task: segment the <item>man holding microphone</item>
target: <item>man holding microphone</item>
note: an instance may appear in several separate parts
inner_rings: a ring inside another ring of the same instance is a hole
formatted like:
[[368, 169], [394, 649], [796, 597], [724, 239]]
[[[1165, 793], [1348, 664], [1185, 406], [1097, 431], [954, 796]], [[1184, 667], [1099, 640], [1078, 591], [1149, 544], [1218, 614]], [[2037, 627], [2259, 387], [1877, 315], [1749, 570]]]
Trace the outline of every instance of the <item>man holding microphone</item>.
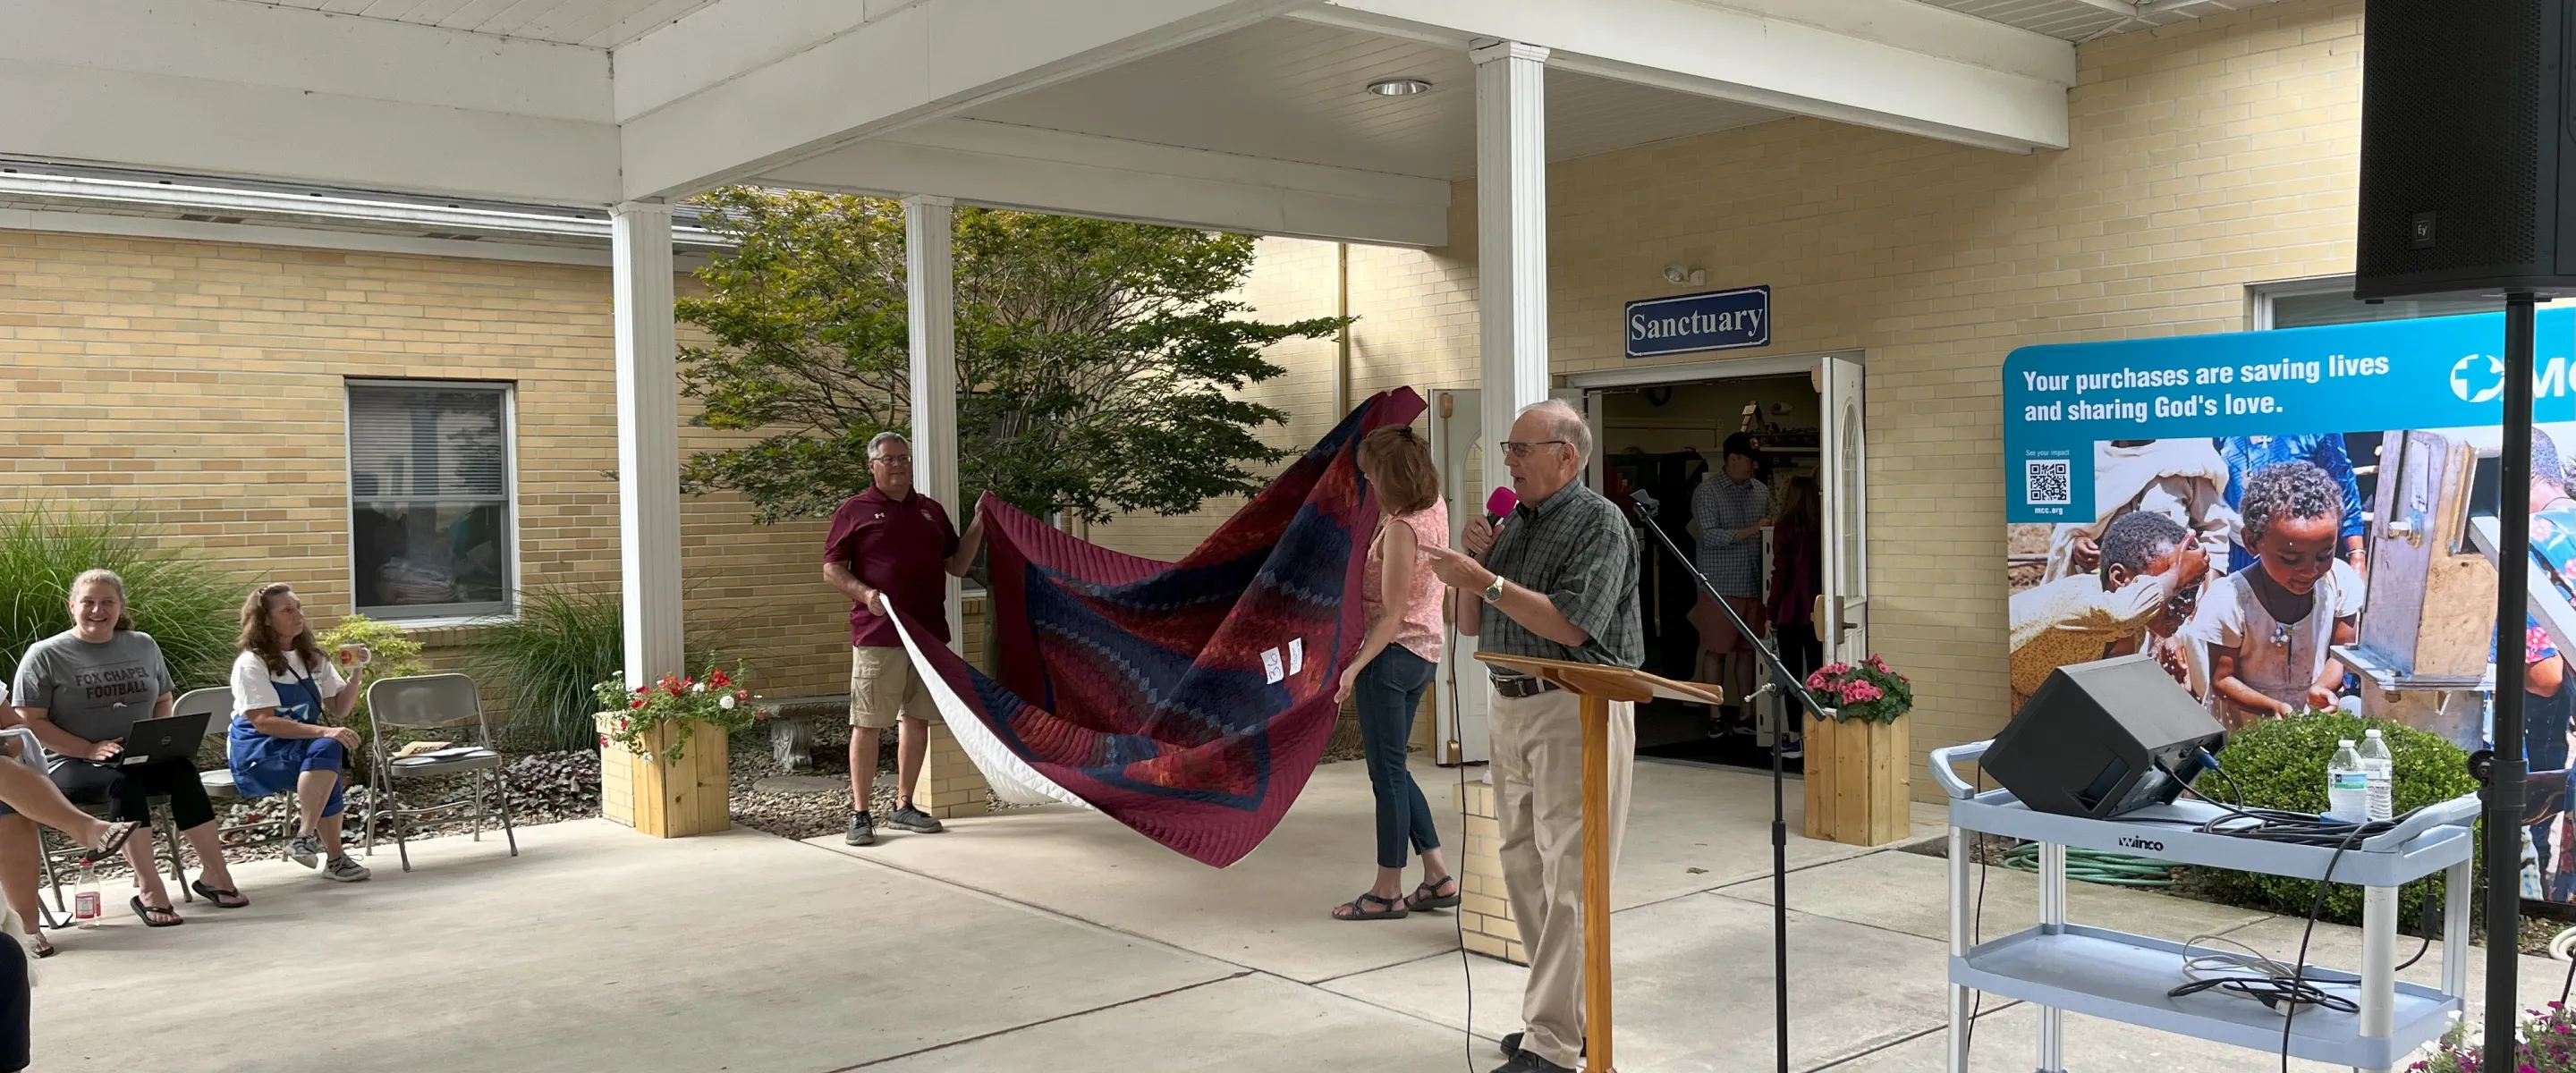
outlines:
[[[1499, 528], [1482, 517], [1469, 521], [1462, 539], [1468, 553], [1426, 548], [1434, 571], [1462, 605], [1470, 596], [1483, 604], [1478, 615], [1453, 614], [1459, 633], [1480, 637], [1479, 651], [1627, 667], [1641, 664], [1644, 646], [1637, 600], [1639, 565], [1633, 532], [1618, 506], [1577, 481], [1592, 449], [1589, 426], [1569, 405], [1550, 400], [1524, 409], [1502, 446], [1519, 504]], [[1507, 1062], [1493, 1073], [1570, 1073], [1582, 1053], [1582, 738], [1577, 697], [1548, 683], [1495, 668], [1491, 712], [1493, 777], [1501, 837], [1500, 855], [1512, 911], [1528, 954], [1530, 972], [1524, 998], [1525, 1032], [1503, 1037]], [[1607, 857], [1615, 867], [1628, 806], [1635, 745], [1633, 703], [1610, 704]]]

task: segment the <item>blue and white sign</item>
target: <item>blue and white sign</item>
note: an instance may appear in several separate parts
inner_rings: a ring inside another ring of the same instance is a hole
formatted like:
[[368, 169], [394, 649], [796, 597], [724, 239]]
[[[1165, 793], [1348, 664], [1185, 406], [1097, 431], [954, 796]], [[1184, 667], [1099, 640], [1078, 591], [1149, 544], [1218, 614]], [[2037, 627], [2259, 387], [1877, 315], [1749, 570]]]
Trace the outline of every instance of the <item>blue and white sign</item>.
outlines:
[[1715, 350], [1768, 346], [1771, 340], [1770, 287], [1763, 285], [1720, 291], [1628, 302], [1625, 308], [1626, 356], [1633, 359]]
[[[2009, 522], [2093, 520], [2095, 444], [2238, 436], [2254, 432], [2272, 436], [2388, 430], [2496, 426], [2502, 421], [2504, 315], [2498, 313], [2285, 330], [2020, 348], [2004, 360], [2003, 407]], [[2536, 315], [2534, 420], [2559, 423], [2576, 418], [2576, 310], [2546, 309]]]

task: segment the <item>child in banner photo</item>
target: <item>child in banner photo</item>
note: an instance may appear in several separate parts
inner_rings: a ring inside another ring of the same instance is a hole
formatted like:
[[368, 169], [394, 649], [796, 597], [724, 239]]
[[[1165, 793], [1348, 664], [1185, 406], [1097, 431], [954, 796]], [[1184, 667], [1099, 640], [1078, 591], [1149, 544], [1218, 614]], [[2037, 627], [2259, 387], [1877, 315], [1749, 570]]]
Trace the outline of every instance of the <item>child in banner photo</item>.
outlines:
[[[2353, 467], [2343, 433], [2280, 436], [2241, 436], [2217, 438], [2214, 442], [2230, 471], [2224, 490], [2224, 502], [2232, 511], [2241, 505], [2244, 477], [2269, 465], [2290, 461], [2308, 461], [2318, 466], [2340, 488], [2344, 511], [2338, 554], [2366, 577], [2364, 554], [2367, 521], [2357, 473]], [[2233, 541], [2222, 571], [2231, 573], [2249, 569], [2255, 558], [2253, 550]]]
[[2166, 516], [2189, 531], [2217, 569], [2224, 570], [2230, 541], [2236, 537], [2239, 516], [2226, 502], [2225, 490], [2231, 479], [2227, 464], [2208, 438], [2101, 441], [2094, 448], [2095, 517], [2091, 522], [2062, 524], [2053, 529], [2043, 584], [2099, 570], [2102, 538], [2109, 524], [2127, 513], [2142, 511]]
[[2010, 674], [2015, 712], [2057, 668], [2148, 650], [2186, 687], [2195, 685], [2193, 654], [2178, 632], [2192, 616], [2211, 560], [2185, 526], [2160, 513], [2136, 511], [2118, 517], [2106, 529], [2100, 544], [2101, 567], [2098, 573], [2069, 577], [2012, 595], [2009, 602], [2011, 637]]
[[2366, 596], [2362, 577], [2337, 554], [2344, 510], [2342, 493], [2323, 469], [2305, 460], [2272, 464], [2254, 472], [2243, 484], [2242, 531], [2245, 545], [2256, 554], [2256, 568], [2230, 574], [2214, 586], [2190, 629], [2209, 642], [2214, 712], [2232, 731], [2263, 717], [2337, 707], [2347, 670], [2330, 648], [2357, 641], [2357, 619]]

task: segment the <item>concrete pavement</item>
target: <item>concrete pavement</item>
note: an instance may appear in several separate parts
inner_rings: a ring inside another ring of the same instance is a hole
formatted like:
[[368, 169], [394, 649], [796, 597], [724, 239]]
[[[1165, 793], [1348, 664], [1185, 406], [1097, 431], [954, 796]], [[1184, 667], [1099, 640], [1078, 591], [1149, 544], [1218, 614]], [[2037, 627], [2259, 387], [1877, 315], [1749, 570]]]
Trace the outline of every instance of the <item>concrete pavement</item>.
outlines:
[[[121, 912], [101, 930], [59, 933], [36, 997], [37, 1070], [791, 1071], [1070, 1070], [1486, 1070], [1500, 1061], [1491, 1039], [1519, 1028], [1520, 968], [1459, 953], [1451, 915], [1359, 924], [1325, 916], [1369, 880], [1370, 803], [1361, 764], [1326, 765], [1270, 841], [1231, 870], [1193, 864], [1094, 814], [1052, 807], [957, 822], [942, 836], [887, 835], [876, 848], [794, 843], [747, 831], [662, 842], [595, 821], [522, 829], [523, 857], [458, 838], [415, 843], [412, 874], [381, 855], [374, 883], [339, 887], [280, 860], [236, 867], [253, 907], [228, 914], [195, 904], [185, 927], [150, 932]], [[1646, 763], [1616, 895], [1617, 1059], [1626, 1073], [1769, 1069], [1772, 1058], [1767, 778]], [[1793, 1064], [1861, 1073], [1942, 1069], [1944, 902], [1939, 859], [1811, 842], [1791, 836]], [[2220, 930], [2287, 958], [2300, 922], [2156, 894], [2076, 885], [2075, 918], [2173, 938]], [[2069, 1069], [2179, 1073], [2264, 1067], [2258, 1053], [2071, 1017]], [[1975, 1070], [2028, 1069], [2032, 1010], [1992, 1001], [1980, 1023]], [[2023, 926], [2037, 911], [2031, 877], [1998, 869], [1988, 876], [1986, 918], [1991, 935]], [[2311, 960], [2335, 966], [2357, 961], [2356, 933], [2320, 927]], [[2564, 964], [2522, 958], [2527, 998], [2555, 998]], [[1417, 768], [1453, 843], [1452, 770]], [[2435, 979], [2431, 957], [2408, 976]]]

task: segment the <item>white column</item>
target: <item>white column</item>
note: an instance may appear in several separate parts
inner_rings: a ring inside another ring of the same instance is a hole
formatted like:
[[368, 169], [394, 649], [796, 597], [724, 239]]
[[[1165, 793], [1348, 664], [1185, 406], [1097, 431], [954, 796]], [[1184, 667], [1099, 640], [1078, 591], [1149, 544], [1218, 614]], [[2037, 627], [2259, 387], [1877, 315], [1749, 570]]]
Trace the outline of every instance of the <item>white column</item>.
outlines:
[[1487, 483], [1498, 487], [1508, 480], [1499, 446], [1520, 409], [1547, 398], [1550, 379], [1548, 356], [1544, 67], [1550, 50], [1516, 42], [1495, 42], [1470, 51], [1477, 70], [1477, 181], [1482, 422]]
[[649, 682], [664, 674], [684, 672], [674, 291], [670, 207], [657, 201], [619, 204], [612, 212], [621, 576], [623, 600], [625, 669], [629, 683]]
[[[910, 404], [915, 487], [949, 509], [961, 531], [971, 517], [972, 504], [960, 501], [959, 458], [956, 411], [957, 382], [954, 337], [953, 204], [950, 198], [919, 195], [904, 198], [907, 248], [907, 301], [910, 335]], [[947, 614], [952, 649], [964, 651], [959, 578], [947, 579]]]

